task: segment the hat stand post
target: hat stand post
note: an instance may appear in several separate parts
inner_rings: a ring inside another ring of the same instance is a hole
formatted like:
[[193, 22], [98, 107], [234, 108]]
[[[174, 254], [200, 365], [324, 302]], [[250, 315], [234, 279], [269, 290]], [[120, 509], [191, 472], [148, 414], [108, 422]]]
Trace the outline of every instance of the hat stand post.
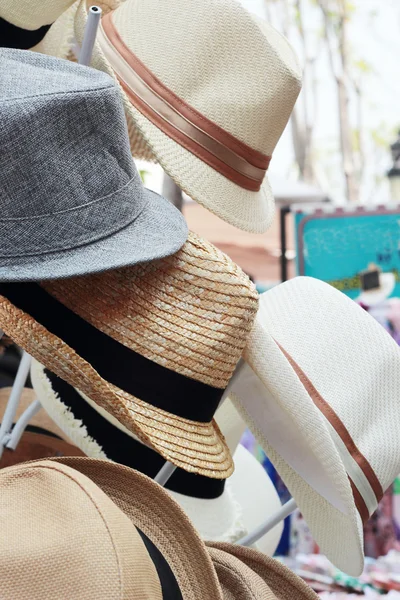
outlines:
[[168, 481], [172, 475], [175, 471], [177, 467], [167, 460], [165, 463], [158, 473], [154, 479], [154, 481], [163, 487]]
[[294, 499], [291, 499], [283, 505], [280, 510], [279, 510], [262, 524], [247, 535], [235, 542], [236, 544], [246, 546], [250, 546], [255, 543], [268, 532], [279, 523], [291, 514], [298, 507]]
[[101, 19], [102, 9], [97, 6], [91, 6], [88, 12], [88, 19], [85, 28], [82, 44], [79, 54], [78, 63], [89, 67], [91, 59], [98, 28]]
[[10, 441], [10, 433], [15, 416], [26, 380], [28, 376], [31, 362], [31, 357], [28, 353], [24, 351], [22, 357], [6, 408], [0, 427], [0, 456], [1, 458], [5, 445]]

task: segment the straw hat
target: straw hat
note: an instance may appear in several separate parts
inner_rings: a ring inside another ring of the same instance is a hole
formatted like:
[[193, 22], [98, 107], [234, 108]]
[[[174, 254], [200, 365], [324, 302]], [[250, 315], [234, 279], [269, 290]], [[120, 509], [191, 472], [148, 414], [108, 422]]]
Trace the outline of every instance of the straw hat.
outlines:
[[368, 266], [368, 269], [360, 273], [361, 286], [362, 290], [356, 301], [368, 307], [374, 306], [386, 300], [392, 294], [396, 284], [396, 279], [394, 273], [390, 272], [382, 273], [381, 269], [372, 263]]
[[240, 600], [318, 600], [319, 596], [299, 577], [289, 570], [286, 566], [256, 550], [236, 545], [225, 543], [206, 543], [225, 596], [231, 599]]
[[[258, 21], [234, 0], [187, 0], [183, 3], [177, 0], [167, 2], [128, 0], [119, 4], [108, 0], [99, 3], [104, 13], [90, 65], [114, 76], [121, 85], [133, 156], [157, 161], [184, 192], [226, 221], [242, 229], [253, 232], [265, 232], [272, 222], [274, 201], [270, 185], [265, 175], [274, 149], [286, 125], [301, 87], [300, 69], [293, 50], [285, 38], [264, 21]], [[74, 18], [74, 36], [78, 46], [82, 43], [90, 2], [82, 0], [56, 32], [64, 37], [63, 43], [51, 30], [37, 50], [67, 56], [65, 38], [70, 37], [71, 18]]]
[[[246, 426], [228, 398], [216, 412], [215, 419], [225, 438], [235, 464], [235, 473], [227, 480], [217, 480], [192, 474], [178, 468], [165, 486], [191, 519], [203, 539], [234, 542], [263, 522], [266, 514], [273, 514], [282, 506], [273, 484], [262, 466], [252, 454], [239, 443]], [[140, 443], [138, 439], [106, 411], [97, 405], [89, 398], [47, 370], [34, 359], [31, 369], [31, 377], [35, 392], [43, 407], [70, 439], [75, 444], [90, 458], [106, 458], [138, 470], [153, 478], [164, 464], [161, 456]], [[283, 526], [279, 524], [259, 540], [257, 547], [266, 554], [273, 556], [279, 542]]]
[[400, 471], [400, 349], [388, 333], [361, 307], [328, 284], [312, 278], [298, 277], [262, 294], [258, 316], [244, 352], [244, 361], [233, 384], [231, 396], [292, 494], [306, 520], [317, 543], [334, 565], [350, 575], [358, 576], [363, 570], [363, 525], [376, 509], [384, 491], [388, 488]]
[[233, 466], [231, 457], [213, 417], [243, 350], [257, 310], [258, 294], [247, 276], [226, 256], [209, 243], [192, 234], [180, 251], [171, 257], [137, 266], [94, 275], [34, 284], [0, 284], [0, 327], [19, 345], [53, 372], [87, 395], [166, 459], [186, 470], [211, 477], [224, 479], [231, 474]]
[[21, 50], [0, 49], [0, 97], [2, 120], [0, 131], [0, 159], [2, 163], [0, 231], [0, 281], [32, 281], [81, 275], [145, 262], [173, 254], [179, 250], [187, 239], [188, 231], [184, 217], [168, 200], [144, 188], [130, 152], [127, 128], [119, 91], [110, 77], [89, 68], [66, 61]]
[[[190, 600], [223, 600], [220, 588], [210, 557], [191, 525], [182, 512], [161, 488], [143, 476], [131, 470], [105, 462], [95, 461], [87, 467], [87, 476], [70, 467], [68, 458], [66, 464], [44, 461], [23, 464], [0, 471], [0, 509], [2, 534], [0, 544], [0, 583], [2, 600], [13, 600], [27, 598], [31, 600], [84, 598], [88, 600], [132, 600], [136, 599], [161, 600], [167, 597], [178, 597]], [[110, 495], [110, 484], [114, 491]]]

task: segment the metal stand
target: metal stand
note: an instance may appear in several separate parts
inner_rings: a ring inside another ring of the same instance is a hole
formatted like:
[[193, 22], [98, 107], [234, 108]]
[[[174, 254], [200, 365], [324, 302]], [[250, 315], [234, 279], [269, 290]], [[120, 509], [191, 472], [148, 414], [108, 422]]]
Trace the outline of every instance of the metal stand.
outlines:
[[252, 532], [239, 540], [235, 543], [245, 546], [250, 546], [255, 543], [268, 532], [279, 523], [292, 513], [297, 507], [297, 505], [293, 498], [281, 507], [282, 508], [278, 511], [263, 524], [258, 527]]
[[158, 473], [154, 479], [155, 482], [162, 486], [166, 486], [165, 485], [175, 471], [177, 467], [168, 461], [165, 462], [165, 463]]
[[10, 439], [10, 433], [23, 389], [28, 376], [31, 362], [31, 356], [24, 351], [11, 392], [0, 428], [0, 459], [2, 455], [4, 447]]
[[35, 400], [24, 412], [20, 417], [14, 427], [9, 437], [9, 441], [5, 444], [8, 449], [15, 450], [27, 426], [34, 415], [38, 413], [41, 408], [42, 408], [39, 400]]
[[78, 61], [82, 65], [89, 66], [91, 59], [98, 28], [100, 22], [102, 11], [101, 7], [95, 6], [91, 6], [88, 12], [88, 18], [85, 29], [81, 48]]

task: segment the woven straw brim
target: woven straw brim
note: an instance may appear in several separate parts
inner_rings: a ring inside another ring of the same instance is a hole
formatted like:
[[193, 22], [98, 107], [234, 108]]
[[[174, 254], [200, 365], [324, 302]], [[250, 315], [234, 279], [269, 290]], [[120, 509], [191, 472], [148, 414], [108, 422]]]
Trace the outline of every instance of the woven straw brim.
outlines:
[[0, 296], [0, 327], [21, 347], [46, 367], [71, 385], [79, 389], [111, 414], [145, 443], [159, 453], [167, 460], [187, 471], [204, 475], [212, 478], [225, 479], [233, 472], [233, 462], [224, 438], [215, 422], [207, 423], [198, 423], [176, 416], [154, 407], [126, 393], [104, 380], [93, 368], [90, 364], [59, 338], [51, 333], [33, 318], [16, 307], [5, 298]]
[[236, 558], [257, 575], [266, 583], [270, 591], [271, 596], [259, 596], [266, 600], [272, 599], [277, 600], [318, 600], [318, 595], [299, 577], [284, 565], [278, 561], [254, 549], [227, 543], [215, 542], [209, 542], [207, 543], [212, 559], [215, 551], [221, 552]]
[[223, 600], [219, 582], [207, 549], [185, 513], [163, 488], [144, 475], [127, 467], [111, 462], [85, 458], [62, 458], [54, 460], [77, 470], [85, 475], [98, 485], [151, 541], [160, 551], [169, 565], [177, 581], [184, 600]]
[[[216, 171], [170, 138], [155, 126], [132, 105], [120, 85], [127, 121], [132, 153], [135, 158], [158, 162], [179, 187], [190, 197], [225, 221], [243, 230], [256, 233], [263, 233], [271, 226], [274, 215], [274, 197], [266, 176], [259, 192], [253, 192], [243, 189]], [[107, 73], [119, 84], [111, 67], [104, 55], [98, 43], [96, 43], [92, 55], [91, 66]], [[82, 40], [87, 18], [87, 9], [83, 0], [75, 13], [75, 34], [78, 41]], [[106, 4], [105, 13], [109, 9]]]
[[[246, 398], [242, 398], [231, 392], [230, 397], [268, 457], [274, 465], [285, 484], [295, 500], [321, 550], [335, 566], [352, 576], [359, 576], [362, 572], [364, 563], [363, 546], [363, 526], [355, 504], [348, 477], [340, 456], [327, 428], [322, 415], [309, 396], [289, 362], [263, 325], [256, 321], [244, 352], [244, 358], [259, 378], [264, 388], [264, 396], [279, 404], [300, 434], [306, 446], [314, 455], [335, 487], [344, 507], [345, 513], [338, 510], [305, 481], [282, 457], [271, 445], [260, 421], [253, 416], [246, 405]], [[265, 411], [263, 398], [260, 394], [257, 399], [259, 411]]]

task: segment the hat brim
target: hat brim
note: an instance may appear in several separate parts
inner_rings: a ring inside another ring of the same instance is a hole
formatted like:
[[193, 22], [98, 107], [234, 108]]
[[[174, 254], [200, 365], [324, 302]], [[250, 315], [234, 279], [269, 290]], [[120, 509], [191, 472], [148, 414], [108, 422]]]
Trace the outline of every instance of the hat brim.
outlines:
[[214, 551], [222, 552], [239, 560], [260, 577], [269, 586], [271, 593], [271, 600], [286, 600], [290, 599], [303, 600], [317, 600], [318, 596], [303, 580], [284, 565], [277, 560], [267, 556], [257, 550], [237, 545], [225, 543], [211, 542], [206, 544], [214, 561]]
[[146, 189], [145, 193], [147, 197], [145, 207], [132, 223], [115, 233], [98, 241], [72, 249], [31, 256], [11, 258], [1, 258], [0, 263], [0, 281], [32, 281], [63, 278], [105, 271], [125, 266], [131, 266], [172, 255], [182, 247], [188, 237], [188, 229], [184, 218], [170, 202], [156, 193]]
[[233, 471], [233, 462], [223, 436], [214, 420], [209, 423], [204, 423], [188, 420], [153, 406], [125, 392], [103, 379], [95, 369], [60, 338], [54, 335], [29, 315], [18, 308], [4, 296], [0, 296], [0, 328], [16, 343], [47, 368], [71, 385], [79, 389], [100, 406], [109, 412], [129, 430], [171, 463], [187, 471], [218, 479], [226, 479]]
[[219, 582], [207, 549], [190, 521], [179, 506], [164, 489], [146, 476], [132, 469], [112, 462], [85, 458], [68, 458], [51, 459], [75, 469], [89, 478], [107, 494], [113, 501], [151, 541], [163, 555], [171, 569], [186, 600], [223, 600]]
[[[364, 565], [362, 521], [356, 508], [348, 476], [338, 451], [330, 435], [324, 418], [308, 394], [293, 368], [268, 331], [267, 324], [256, 321], [244, 354], [243, 370], [240, 375], [242, 390], [246, 389], [246, 395], [235, 385], [231, 389], [230, 397], [278, 472], [296, 502], [321, 550], [335, 566], [352, 576], [360, 576]], [[312, 466], [307, 473], [298, 474], [301, 449]], [[334, 497], [336, 506], [331, 501]]]
[[[233, 542], [263, 523], [266, 514], [272, 514], [280, 508], [281, 504], [279, 497], [268, 475], [256, 458], [245, 448], [239, 444], [233, 456], [235, 471], [227, 481], [223, 495], [214, 499], [202, 499], [189, 496], [169, 490], [169, 492], [184, 510], [196, 527], [203, 539]], [[85, 423], [77, 419], [54, 389], [42, 365], [33, 359], [31, 369], [31, 378], [35, 393], [46, 412], [67, 437], [90, 458], [106, 459], [110, 457], [105, 454], [99, 442], [88, 434]], [[258, 549], [271, 556], [274, 554], [282, 533], [283, 525], [279, 524], [257, 542]], [[248, 494], [249, 488], [253, 493]]]
[[[109, 74], [117, 82], [122, 94], [129, 130], [139, 131], [144, 141], [144, 155], [139, 154], [132, 146], [133, 155], [147, 160], [152, 157], [188, 196], [228, 223], [243, 230], [255, 233], [263, 233], [271, 226], [274, 215], [274, 198], [269, 181], [266, 176], [259, 191], [253, 192], [240, 187], [212, 168], [165, 134], [132, 105], [119, 83], [111, 66], [98, 43], [96, 41], [90, 65]], [[77, 41], [81, 43], [87, 19], [87, 9], [86, 0], [81, 1], [75, 15], [75, 34]]]

